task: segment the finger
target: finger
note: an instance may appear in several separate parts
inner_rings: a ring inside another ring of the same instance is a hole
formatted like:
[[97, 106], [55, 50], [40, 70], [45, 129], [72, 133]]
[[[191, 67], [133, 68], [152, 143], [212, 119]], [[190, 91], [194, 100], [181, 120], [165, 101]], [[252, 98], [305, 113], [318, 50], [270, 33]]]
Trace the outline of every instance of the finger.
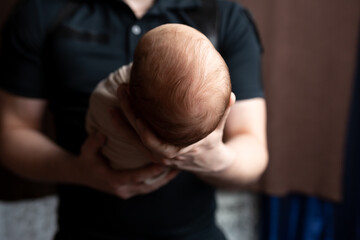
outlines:
[[235, 96], [234, 92], [231, 92], [229, 104], [230, 108], [236, 101], [236, 94]]
[[173, 169], [163, 178], [158, 181], [154, 182], [153, 184], [149, 185], [145, 183], [141, 184], [138, 185], [138, 192], [142, 194], [144, 194], [152, 192], [167, 184], [167, 183], [173, 179], [178, 175], [180, 171], [175, 169]]
[[235, 95], [236, 94], [232, 93], [231, 94], [229, 105], [226, 110], [217, 128], [218, 129], [223, 130], [226, 123], [227, 118], [231, 110], [231, 106], [234, 104], [235, 100]]
[[157, 183], [153, 184], [156, 186], [154, 187], [158, 187], [162, 186], [170, 181], [176, 177], [180, 172], [180, 170], [176, 169], [171, 169], [169, 173], [161, 180], [160, 179]]
[[177, 147], [170, 145], [164, 143], [155, 136], [150, 130], [140, 119], [136, 118], [131, 108], [129, 101], [129, 97], [127, 91], [127, 84], [122, 84], [118, 87], [117, 94], [120, 103], [120, 107], [124, 115], [135, 131], [136, 131], [144, 145], [150, 149], [151, 151], [159, 153], [169, 158], [175, 156], [179, 149]]
[[196, 153], [198, 145], [199, 146], [200, 146], [211, 137], [216, 135], [213, 134], [216, 133], [220, 131], [221, 133], [225, 130], [224, 129], [226, 122], [231, 110], [231, 106], [235, 103], [236, 99], [235, 93], [231, 92], [229, 103], [229, 104], [222, 117], [216, 129], [206, 137], [197, 142], [190, 145], [181, 149], [178, 149], [177, 154], [177, 156], [180, 156], [187, 153], [191, 152], [194, 154]]
[[137, 130], [135, 124], [136, 118], [134, 114], [130, 105], [128, 91], [127, 92], [128, 84], [120, 84], [117, 90], [117, 96], [119, 100], [119, 106], [122, 112], [128, 121], [135, 130]]
[[136, 122], [136, 128], [141, 140], [145, 146], [153, 152], [157, 153], [162, 156], [166, 158], [172, 158], [176, 156], [180, 150], [180, 148], [163, 142], [145, 125], [141, 119], [137, 119]]
[[199, 141], [194, 143], [179, 150], [177, 156], [175, 157], [184, 156], [185, 156], [186, 153], [188, 155], [190, 153], [192, 155], [196, 154], [198, 151], [199, 147], [203, 142], [205, 138], [204, 138]]
[[145, 180], [144, 181], [145, 184], [148, 185], [154, 184], [156, 182], [162, 179], [167, 176], [167, 175], [170, 171], [170, 168], [169, 168], [159, 175], [151, 178], [149, 178]]
[[181, 160], [177, 160], [171, 159], [172, 160], [167, 160], [165, 161], [165, 165], [173, 167], [173, 168], [184, 169], [184, 166], [188, 165], [187, 164], [186, 162]]
[[162, 166], [153, 164], [149, 166], [137, 169], [132, 170], [120, 171], [114, 171], [113, 174], [113, 178], [120, 184], [142, 183], [147, 179], [153, 178], [160, 175], [169, 168]]
[[148, 185], [144, 183], [138, 183], [131, 186], [130, 185], [126, 186], [119, 187], [115, 192], [116, 195], [123, 199], [128, 199], [134, 196], [142, 194], [146, 194], [154, 191], [165, 185], [174, 178], [176, 177], [179, 172], [178, 170], [172, 170], [166, 177], [162, 179], [151, 185]]
[[171, 160], [171, 166], [178, 169], [183, 170], [195, 172], [208, 172], [209, 170], [200, 166], [195, 166], [197, 165], [187, 163], [187, 162], [179, 160]]
[[86, 152], [88, 155], [92, 155], [98, 153], [100, 149], [104, 144], [106, 140], [106, 139], [105, 135], [100, 132], [96, 132], [96, 133], [89, 135], [84, 144], [83, 145], [82, 150]]

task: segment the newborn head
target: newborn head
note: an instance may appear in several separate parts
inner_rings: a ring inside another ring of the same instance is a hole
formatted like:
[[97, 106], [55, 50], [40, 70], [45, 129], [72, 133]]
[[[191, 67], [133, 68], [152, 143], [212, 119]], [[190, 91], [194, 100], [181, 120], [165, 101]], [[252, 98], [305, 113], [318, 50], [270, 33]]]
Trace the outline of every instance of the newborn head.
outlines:
[[230, 77], [226, 63], [207, 38], [200, 32], [190, 27], [179, 24], [166, 24], [149, 31], [140, 40], [135, 52], [130, 81], [130, 97], [132, 106], [136, 115], [145, 121], [158, 137], [165, 142], [181, 147], [189, 145], [198, 141], [205, 137], [217, 127], [229, 103], [231, 91]]

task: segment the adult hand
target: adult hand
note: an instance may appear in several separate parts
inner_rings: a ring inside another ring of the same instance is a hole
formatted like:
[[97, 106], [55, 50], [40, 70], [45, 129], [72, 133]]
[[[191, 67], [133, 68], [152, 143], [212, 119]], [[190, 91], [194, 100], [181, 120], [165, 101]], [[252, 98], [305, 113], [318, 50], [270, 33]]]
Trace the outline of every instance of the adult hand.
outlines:
[[127, 199], [136, 195], [149, 193], [158, 189], [167, 183], [177, 175], [178, 171], [172, 170], [164, 177], [157, 181], [153, 181], [150, 185], [146, 180], [155, 178], [160, 175], [165, 171], [168, 171], [168, 168], [160, 165], [152, 164], [138, 169], [121, 171], [117, 170], [112, 170], [107, 163], [107, 159], [104, 158], [100, 152], [101, 147], [106, 141], [105, 136], [97, 132], [96, 134], [90, 135], [84, 143], [81, 149], [81, 154], [76, 158], [75, 163], [77, 172], [76, 173], [76, 178], [74, 181], [79, 184], [88, 186], [117, 196], [123, 199]]
[[179, 169], [202, 173], [211, 172], [218, 172], [232, 165], [235, 158], [233, 155], [233, 151], [229, 151], [223, 141], [223, 132], [227, 117], [230, 111], [230, 107], [235, 101], [235, 97], [232, 93], [230, 104], [217, 128], [206, 137], [198, 142], [184, 148], [180, 148], [163, 142], [155, 136], [142, 120], [136, 118], [130, 106], [128, 95], [127, 85], [123, 84], [118, 89], [118, 96], [121, 109], [127, 119], [139, 136], [142, 142], [153, 154], [153, 161], [165, 165], [179, 168]]

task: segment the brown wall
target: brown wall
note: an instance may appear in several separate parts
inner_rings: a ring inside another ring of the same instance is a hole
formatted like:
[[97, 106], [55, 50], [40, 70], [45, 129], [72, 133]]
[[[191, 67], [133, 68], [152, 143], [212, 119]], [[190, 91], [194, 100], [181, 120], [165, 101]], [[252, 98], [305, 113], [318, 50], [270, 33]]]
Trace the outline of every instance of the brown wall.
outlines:
[[265, 53], [263, 57], [264, 82], [267, 100], [268, 114], [268, 137], [270, 156], [270, 163], [265, 175], [257, 186], [266, 192], [281, 195], [291, 192], [300, 192], [337, 200], [341, 199], [341, 174], [344, 151], [344, 144], [350, 95], [354, 73], [356, 47], [359, 30], [360, 10], [360, 1], [356, 0], [291, 0], [240, 0], [244, 5], [251, 9], [259, 27], [265, 49]]

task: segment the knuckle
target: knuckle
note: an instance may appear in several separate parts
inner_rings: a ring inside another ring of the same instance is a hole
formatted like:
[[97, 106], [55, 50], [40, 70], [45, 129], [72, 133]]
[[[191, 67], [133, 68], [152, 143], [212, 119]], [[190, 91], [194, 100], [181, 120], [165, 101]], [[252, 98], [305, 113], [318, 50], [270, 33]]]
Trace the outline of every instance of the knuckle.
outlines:
[[119, 191], [123, 189], [124, 187], [125, 186], [121, 184], [118, 179], [115, 178], [111, 175], [107, 175], [105, 172], [101, 177], [101, 179], [104, 179], [104, 184], [113, 191]]
[[132, 196], [128, 195], [126, 195], [122, 197], [119, 197], [124, 200], [126, 200], [130, 198]]
[[164, 159], [163, 158], [162, 163], [167, 166], [172, 166], [173, 164], [174, 163], [170, 160], [168, 159]]
[[174, 155], [168, 152], [164, 152], [163, 154], [165, 159], [170, 159], [174, 158]]
[[127, 190], [127, 189], [123, 187], [119, 187], [115, 189], [115, 192], [118, 197], [125, 200], [129, 198], [130, 198], [130, 194]]
[[142, 181], [142, 176], [137, 174], [136, 174], [134, 175], [130, 178], [131, 183], [132, 182], [133, 183], [137, 183]]
[[149, 147], [152, 147], [153, 146], [152, 142], [152, 138], [151, 138], [150, 134], [149, 134], [144, 131], [143, 130], [140, 134], [141, 139], [144, 144], [145, 145]]
[[158, 183], [155, 183], [150, 185], [145, 185], [147, 186], [139, 190], [139, 194], [146, 194], [151, 192], [159, 188], [160, 186], [159, 187]]
[[118, 195], [121, 199], [126, 200], [132, 197], [134, 195], [128, 192], [122, 192], [122, 193]]
[[140, 191], [137, 193], [142, 194], [146, 194], [150, 192], [149, 188], [146, 188], [144, 187], [138, 190]]
[[108, 175], [107, 173], [107, 169], [103, 167], [99, 166], [98, 166], [94, 168], [93, 169], [93, 175], [100, 177], [104, 179], [108, 182], [112, 181], [111, 180], [107, 175]]
[[129, 198], [126, 194], [120, 192], [120, 193], [115, 194], [121, 199], [126, 200]]
[[107, 187], [111, 189], [111, 191], [116, 192], [121, 192], [122, 190], [122, 189], [117, 183], [112, 180], [109, 180], [109, 178], [106, 182]]
[[164, 158], [171, 159], [177, 156], [176, 152], [175, 152], [168, 148], [166, 148], [163, 153], [163, 155], [166, 157]]

